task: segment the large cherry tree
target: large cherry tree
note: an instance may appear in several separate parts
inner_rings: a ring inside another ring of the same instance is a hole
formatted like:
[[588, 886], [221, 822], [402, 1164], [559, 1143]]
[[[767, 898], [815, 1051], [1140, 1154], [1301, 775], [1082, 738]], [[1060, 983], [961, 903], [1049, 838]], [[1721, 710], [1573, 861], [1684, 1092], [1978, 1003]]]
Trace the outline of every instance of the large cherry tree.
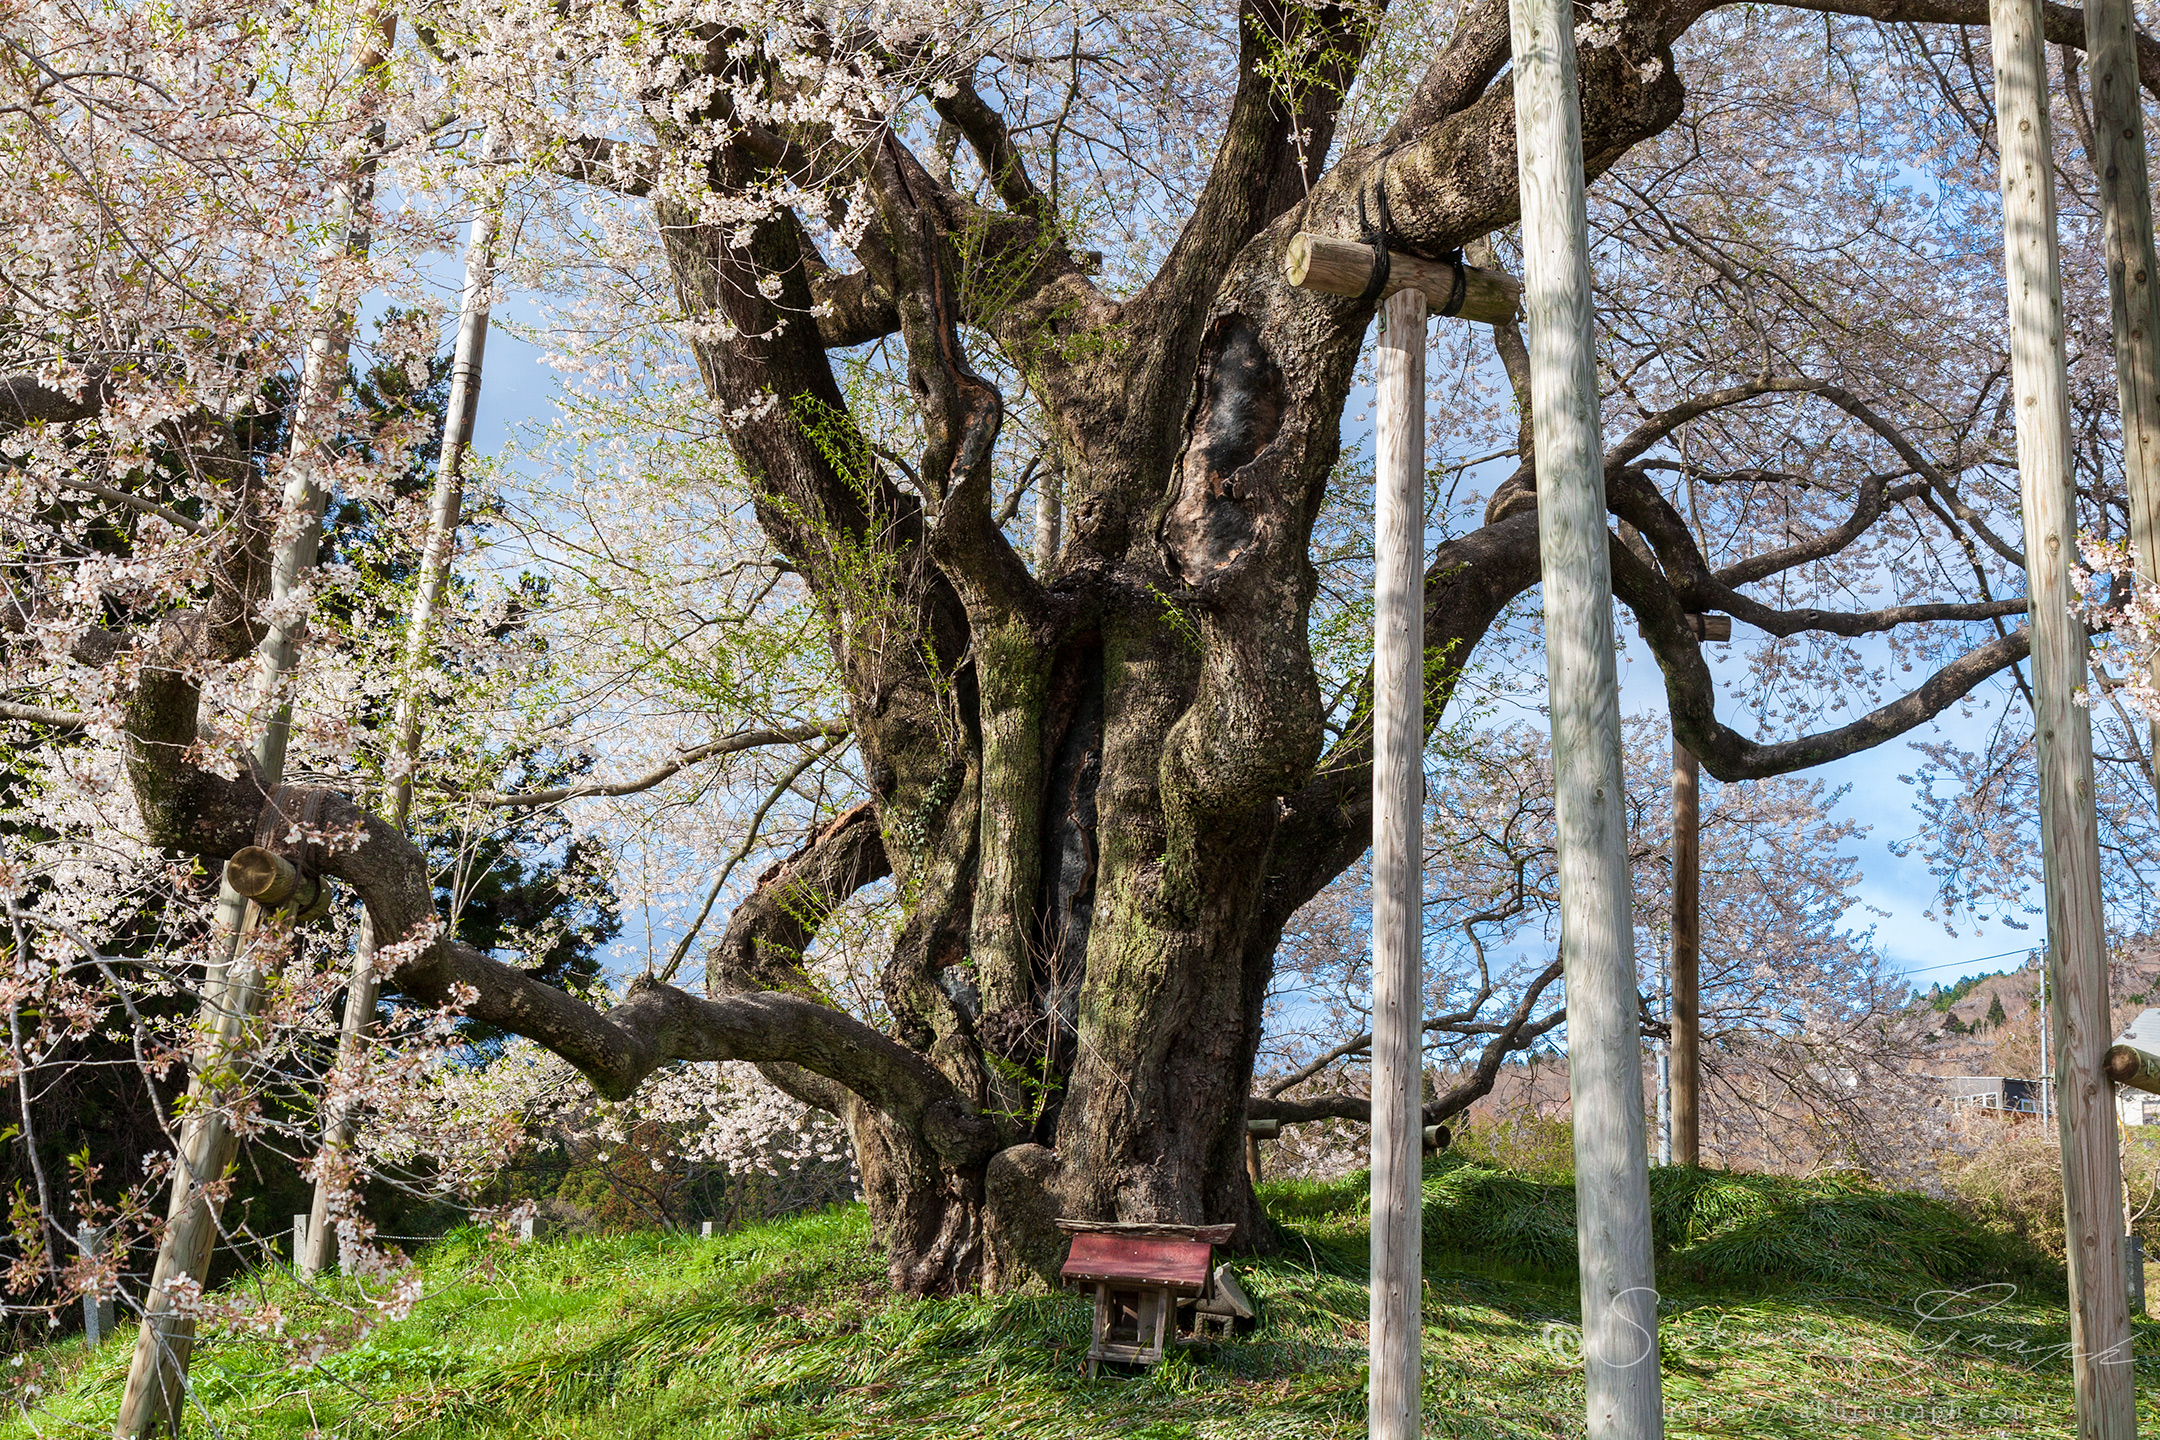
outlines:
[[[1057, 1216], [1236, 1224], [1242, 1244], [1266, 1243], [1246, 1173], [1247, 1116], [1358, 1115], [1355, 1095], [1288, 1101], [1250, 1094], [1275, 953], [1286, 923], [1368, 847], [1370, 728], [1357, 678], [1315, 653], [1316, 529], [1345, 471], [1345, 429], [1372, 302], [1317, 294], [1285, 278], [1297, 232], [1368, 237], [1382, 216], [1395, 249], [1439, 257], [1461, 247], [1503, 259], [1518, 214], [1506, 4], [1394, 23], [1383, 10], [1247, 0], [1209, 26], [1202, 17], [740, 6], [416, 11], [410, 18], [454, 103], [437, 126], [481, 125], [527, 164], [639, 214], [657, 235], [672, 296], [649, 296], [685, 336], [763, 537], [826, 635], [867, 792], [766, 873], [711, 945], [703, 994], [646, 976], [602, 1010], [452, 937], [421, 850], [339, 787], [283, 785], [217, 759], [202, 728], [205, 678], [258, 640], [275, 505], [243, 464], [181, 603], [144, 606], [78, 645], [74, 663], [118, 668], [118, 725], [84, 727], [46, 695], [11, 691], [6, 717], [119, 748], [144, 833], [160, 848], [213, 863], [260, 842], [341, 882], [365, 903], [390, 988], [414, 1001], [461, 1006], [572, 1061], [605, 1097], [679, 1060], [751, 1061], [797, 1098], [845, 1118], [895, 1284], [911, 1292], [998, 1285], [1053, 1267]], [[1598, 4], [1578, 31], [1585, 162], [1614, 238], [1609, 346], [1618, 420], [1606, 455], [1616, 597], [1629, 608], [1662, 675], [1676, 734], [1726, 781], [1820, 766], [1913, 731], [2025, 656], [1991, 330], [1961, 349], [1931, 330], [1922, 284], [1940, 262], [1887, 208], [1856, 223], [1872, 264], [1810, 246], [1835, 226], [1786, 193], [1755, 196], [1792, 232], [1705, 227], [1757, 163], [1713, 108], [1690, 110], [1691, 65], [1755, 125], [1790, 103], [1791, 132], [1763, 139], [1799, 175], [1813, 124], [1791, 93], [1771, 104], [1744, 72], [1757, 40], [1799, 48], [1817, 21], [1779, 10], [1762, 22], [1691, 3]], [[1525, 423], [1499, 460], [1514, 463], [1470, 524], [1440, 524], [1426, 579], [1429, 725], [1538, 583], [1535, 439]], [[92, 358], [20, 354], [0, 400], [12, 443], [35, 441], [51, 484], [67, 426], [95, 423], [129, 376]], [[850, 1012], [805, 961], [834, 910], [879, 881], [900, 909], [877, 988], [883, 1024]], [[1767, 642], [1753, 721], [1729, 724], [1691, 616], [1721, 611]], [[1064, 533], [1055, 547], [1025, 547], [1000, 492], [1032, 450], [1031, 473], [1056, 479]], [[1986, 22], [1978, 0], [1853, 0], [1805, 7], [1903, 27]], [[1928, 70], [1897, 44], [1864, 37], [1958, 33], [1852, 25], [1821, 63], [1860, 57], [1899, 84]], [[1075, 194], [1080, 177], [1122, 176], [1167, 218], [1154, 241], [1090, 250], [1090, 227], [1132, 238], [1127, 195]], [[1478, 332], [1461, 374], [1525, 379], [1521, 338], [1510, 325]], [[882, 393], [906, 413], [896, 426], [857, 382], [866, 353], [902, 384]], [[1107, 115], [1185, 129], [1149, 155]], [[1850, 655], [1879, 644], [1911, 670], [1909, 689]], [[1528, 1012], [1484, 1041], [1494, 1057], [1533, 1039]], [[2080, 13], [2049, 10], [2051, 40], [2081, 43]]]

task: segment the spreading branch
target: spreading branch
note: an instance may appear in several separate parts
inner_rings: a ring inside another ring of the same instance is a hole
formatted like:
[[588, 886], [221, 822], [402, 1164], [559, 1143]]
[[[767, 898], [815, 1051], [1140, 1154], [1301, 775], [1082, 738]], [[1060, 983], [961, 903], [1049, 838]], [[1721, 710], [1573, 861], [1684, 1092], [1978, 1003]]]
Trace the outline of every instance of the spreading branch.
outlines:
[[528, 792], [504, 793], [489, 791], [465, 792], [458, 797], [474, 804], [500, 808], [526, 808], [592, 797], [616, 797], [647, 791], [687, 768], [708, 759], [776, 745], [793, 744], [850, 733], [847, 722], [829, 721], [784, 728], [742, 731], [688, 750], [644, 775], [631, 780], [567, 786]]

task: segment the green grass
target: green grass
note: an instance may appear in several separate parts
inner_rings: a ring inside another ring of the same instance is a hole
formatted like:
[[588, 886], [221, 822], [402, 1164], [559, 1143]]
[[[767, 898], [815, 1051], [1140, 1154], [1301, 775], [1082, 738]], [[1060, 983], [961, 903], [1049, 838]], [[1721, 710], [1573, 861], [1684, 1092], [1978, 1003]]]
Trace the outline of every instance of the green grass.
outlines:
[[[1239, 1265], [1264, 1314], [1258, 1331], [1207, 1353], [1179, 1354], [1146, 1376], [1083, 1377], [1087, 1304], [1065, 1293], [913, 1302], [890, 1295], [860, 1207], [795, 1218], [710, 1240], [654, 1234], [509, 1246], [460, 1232], [422, 1256], [428, 1294], [414, 1313], [295, 1369], [286, 1350], [261, 1340], [219, 1340], [198, 1351], [191, 1435], [523, 1440], [688, 1440], [692, 1437], [977, 1437], [1266, 1438], [1362, 1436], [1366, 1242], [1361, 1178], [1334, 1185], [1279, 1185], [1265, 1191], [1286, 1241], [1276, 1256]], [[1669, 1434], [1728, 1437], [2071, 1436], [2066, 1315], [2015, 1276], [2047, 1278], [2045, 1266], [1927, 1201], [1846, 1182], [1660, 1172], [1655, 1189]], [[1438, 1437], [1549, 1437], [1581, 1434], [1582, 1385], [1567, 1342], [1577, 1313], [1568, 1187], [1451, 1161], [1427, 1173], [1426, 1434]], [[79, 1340], [34, 1353], [9, 1378], [41, 1384], [45, 1399], [0, 1420], [0, 1439], [106, 1434], [128, 1355], [120, 1344], [85, 1358]], [[280, 1277], [259, 1281], [298, 1334], [343, 1312]], [[2138, 1323], [2137, 1368], [2146, 1388], [2160, 1368], [2160, 1324]], [[2160, 1433], [2160, 1409], [2146, 1405], [2141, 1433]]]

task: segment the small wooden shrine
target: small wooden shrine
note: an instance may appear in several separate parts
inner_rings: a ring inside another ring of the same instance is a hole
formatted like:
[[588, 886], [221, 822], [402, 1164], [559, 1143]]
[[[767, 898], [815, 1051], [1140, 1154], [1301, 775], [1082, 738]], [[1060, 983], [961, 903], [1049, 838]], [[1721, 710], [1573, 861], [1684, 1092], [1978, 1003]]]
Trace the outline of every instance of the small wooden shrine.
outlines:
[[1238, 1321], [1254, 1319], [1253, 1307], [1227, 1268], [1212, 1265], [1212, 1247], [1229, 1239], [1235, 1227], [1101, 1222], [1060, 1219], [1057, 1225], [1074, 1238], [1060, 1278], [1070, 1287], [1092, 1289], [1095, 1303], [1090, 1347], [1087, 1352], [1088, 1374], [1094, 1377], [1103, 1361], [1149, 1367], [1160, 1360], [1169, 1346], [1194, 1344], [1214, 1334], [1227, 1335]]

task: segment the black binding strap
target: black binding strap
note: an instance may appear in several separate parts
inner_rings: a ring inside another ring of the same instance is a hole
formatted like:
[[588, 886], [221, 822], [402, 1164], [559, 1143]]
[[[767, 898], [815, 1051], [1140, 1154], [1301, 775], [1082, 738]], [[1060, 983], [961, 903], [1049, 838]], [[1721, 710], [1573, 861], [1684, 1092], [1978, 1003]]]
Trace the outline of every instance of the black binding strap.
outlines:
[[[1392, 227], [1387, 195], [1386, 161], [1395, 152], [1388, 150], [1377, 161], [1377, 177], [1372, 193], [1378, 223], [1368, 216], [1365, 195], [1361, 190], [1359, 197], [1360, 240], [1371, 249], [1373, 264], [1367, 283], [1356, 299], [1361, 306], [1378, 302], [1391, 278], [1390, 244]], [[1462, 249], [1456, 248], [1441, 258], [1453, 267], [1453, 280], [1448, 298], [1436, 313], [1443, 317], [1458, 316], [1467, 297], [1467, 268]]]
[[1439, 309], [1438, 314], [1443, 317], [1453, 317], [1459, 314], [1466, 297], [1467, 287], [1467, 267], [1462, 249], [1458, 248], [1450, 252], [1444, 259], [1454, 267], [1453, 281], [1448, 299]]
[[1362, 241], [1371, 248], [1373, 264], [1366, 286], [1357, 298], [1361, 306], [1375, 303], [1385, 291], [1390, 278], [1389, 240], [1391, 227], [1386, 188], [1386, 162], [1392, 150], [1381, 155], [1378, 164], [1378, 175], [1373, 194], [1378, 216], [1377, 226], [1368, 218], [1364, 192], [1359, 193], [1359, 215]]

